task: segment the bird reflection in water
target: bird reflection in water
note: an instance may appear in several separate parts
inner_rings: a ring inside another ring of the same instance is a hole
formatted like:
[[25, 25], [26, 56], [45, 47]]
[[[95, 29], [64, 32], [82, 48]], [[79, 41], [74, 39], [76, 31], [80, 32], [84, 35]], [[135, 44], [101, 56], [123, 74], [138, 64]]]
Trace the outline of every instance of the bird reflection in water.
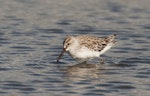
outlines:
[[68, 78], [68, 79], [77, 81], [78, 80], [92, 79], [96, 78], [95, 79], [100, 77], [101, 76], [100, 72], [101, 70], [105, 70], [104, 65], [106, 64], [90, 64], [82, 62], [82, 63], [77, 64], [72, 66], [67, 66], [69, 67], [63, 68], [59, 67], [60, 70], [64, 72], [64, 77]]

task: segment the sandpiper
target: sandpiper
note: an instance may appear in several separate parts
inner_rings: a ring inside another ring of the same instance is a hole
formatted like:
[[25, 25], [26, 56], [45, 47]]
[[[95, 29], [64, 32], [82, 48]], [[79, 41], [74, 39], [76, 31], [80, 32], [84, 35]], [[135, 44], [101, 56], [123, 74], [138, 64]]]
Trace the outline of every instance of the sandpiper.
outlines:
[[95, 58], [100, 58], [100, 54], [101, 55], [111, 48], [116, 42], [115, 40], [116, 34], [112, 34], [114, 35], [111, 35], [107, 37], [103, 38], [99, 38], [94, 36], [83, 35], [75, 36], [69, 36], [66, 38], [65, 39], [63, 43], [63, 47], [64, 47], [62, 51], [57, 60], [58, 63], [60, 59], [64, 53], [64, 52], [68, 52], [72, 57], [78, 61], [86, 62], [88, 59]]

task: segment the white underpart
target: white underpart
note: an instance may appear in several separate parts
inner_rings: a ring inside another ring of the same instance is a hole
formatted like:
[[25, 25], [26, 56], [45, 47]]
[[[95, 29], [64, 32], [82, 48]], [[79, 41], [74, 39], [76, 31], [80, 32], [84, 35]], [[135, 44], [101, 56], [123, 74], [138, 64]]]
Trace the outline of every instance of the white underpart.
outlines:
[[99, 51], [99, 55], [103, 54], [104, 53], [108, 50], [113, 46], [113, 43], [109, 43], [100, 53]]
[[73, 58], [85, 59], [92, 58], [99, 58], [101, 54], [102, 55], [103, 54], [113, 46], [113, 43], [111, 43], [107, 45], [103, 50], [99, 52], [100, 51], [93, 51], [89, 49], [86, 47], [79, 48], [74, 50], [70, 50], [70, 54], [71, 54]]
[[99, 57], [99, 52], [93, 51], [89, 49], [86, 47], [82, 47], [82, 48], [77, 51], [79, 52], [76, 52], [75, 57], [78, 58], [84, 59], [89, 58]]

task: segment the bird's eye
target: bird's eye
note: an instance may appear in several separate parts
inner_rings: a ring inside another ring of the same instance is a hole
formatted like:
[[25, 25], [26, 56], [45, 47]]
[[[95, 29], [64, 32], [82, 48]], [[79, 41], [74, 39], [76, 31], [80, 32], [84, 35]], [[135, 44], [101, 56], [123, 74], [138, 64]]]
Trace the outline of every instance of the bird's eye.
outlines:
[[70, 45], [70, 43], [67, 44]]

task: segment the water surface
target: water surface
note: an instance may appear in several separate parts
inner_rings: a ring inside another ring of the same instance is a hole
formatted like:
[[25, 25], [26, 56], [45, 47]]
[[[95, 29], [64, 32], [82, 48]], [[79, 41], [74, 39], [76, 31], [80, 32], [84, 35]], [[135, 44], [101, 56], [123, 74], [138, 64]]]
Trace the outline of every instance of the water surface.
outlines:
[[[0, 3], [0, 64], [0, 96], [149, 96], [150, 92], [150, 55], [150, 17], [150, 0], [138, 0], [134, 1], [126, 0], [88, 0], [84, 1], [78, 0], [1, 0]], [[91, 62], [88, 64], [79, 64], [69, 56], [66, 53], [58, 64], [56, 60], [62, 49], [62, 42], [65, 37], [69, 35], [82, 35], [80, 34], [102, 37], [112, 34], [118, 34], [117, 43], [113, 48], [104, 54], [105, 64], [99, 64], [95, 61]]]

